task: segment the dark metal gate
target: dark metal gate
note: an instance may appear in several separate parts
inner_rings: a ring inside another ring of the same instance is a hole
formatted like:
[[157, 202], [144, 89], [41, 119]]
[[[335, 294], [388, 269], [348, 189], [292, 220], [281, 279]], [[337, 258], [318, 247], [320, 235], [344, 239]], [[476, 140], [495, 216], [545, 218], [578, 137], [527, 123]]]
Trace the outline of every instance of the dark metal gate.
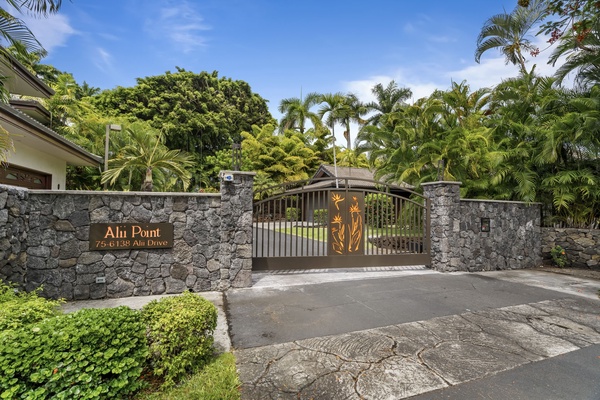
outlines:
[[380, 266], [430, 265], [431, 261], [430, 247], [430, 200], [421, 195], [406, 188], [362, 179], [340, 177], [290, 183], [255, 192], [253, 215], [253, 270], [273, 270]]

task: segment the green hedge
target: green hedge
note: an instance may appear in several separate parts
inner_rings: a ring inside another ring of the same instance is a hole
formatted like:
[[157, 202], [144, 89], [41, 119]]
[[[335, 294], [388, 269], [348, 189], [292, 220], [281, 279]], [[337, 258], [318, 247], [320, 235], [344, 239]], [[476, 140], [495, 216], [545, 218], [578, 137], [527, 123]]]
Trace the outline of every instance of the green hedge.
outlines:
[[372, 227], [379, 228], [385, 227], [394, 224], [396, 221], [395, 207], [391, 197], [389, 195], [378, 193], [370, 193], [365, 198], [365, 213], [367, 225]]
[[24, 325], [37, 322], [49, 317], [61, 314], [60, 305], [65, 301], [53, 300], [49, 300], [39, 297], [40, 287], [39, 289], [29, 293], [17, 290], [15, 286], [5, 283], [0, 280], [0, 331], [18, 328]]
[[171, 297], [165, 297], [159, 300], [154, 300], [143, 307], [142, 312], [144, 320], [148, 327], [148, 339], [150, 347], [150, 363], [155, 375], [164, 377], [165, 385], [169, 386], [177, 382], [188, 373], [198, 370], [206, 364], [213, 352], [212, 346], [214, 339], [212, 335], [216, 326], [217, 316], [216, 307], [209, 301], [193, 293], [186, 292], [182, 295]]
[[327, 225], [328, 223], [328, 210], [326, 209], [315, 209], [313, 212], [313, 223], [319, 225]]
[[6, 330], [0, 333], [0, 398], [5, 399], [94, 399], [119, 398], [136, 391], [142, 386], [140, 378], [148, 353], [145, 330], [140, 313], [124, 307], [109, 309], [86, 309], [73, 313], [50, 318], [15, 329]]
[[301, 213], [299, 208], [291, 207], [287, 207], [285, 213], [287, 222], [288, 221], [299, 221]]

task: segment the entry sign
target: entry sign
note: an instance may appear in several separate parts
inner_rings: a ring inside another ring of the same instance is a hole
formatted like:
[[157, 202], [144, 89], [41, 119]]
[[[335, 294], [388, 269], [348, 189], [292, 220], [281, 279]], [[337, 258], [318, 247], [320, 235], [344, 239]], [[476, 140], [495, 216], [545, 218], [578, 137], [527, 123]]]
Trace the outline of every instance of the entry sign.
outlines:
[[107, 250], [130, 249], [161, 248], [172, 248], [174, 239], [173, 228], [173, 224], [169, 223], [109, 223], [94, 223], [90, 225], [90, 234], [89, 238], [90, 246], [90, 250]]

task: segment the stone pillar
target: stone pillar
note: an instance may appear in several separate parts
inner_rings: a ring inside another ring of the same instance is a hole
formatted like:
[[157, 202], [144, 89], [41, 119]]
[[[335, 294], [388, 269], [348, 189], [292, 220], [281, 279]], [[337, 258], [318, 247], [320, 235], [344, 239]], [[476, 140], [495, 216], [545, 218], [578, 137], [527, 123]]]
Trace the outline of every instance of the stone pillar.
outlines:
[[461, 182], [437, 181], [422, 184], [424, 195], [431, 200], [431, 235], [432, 269], [439, 271], [455, 271], [460, 270], [460, 249], [459, 245], [460, 231], [460, 188]]
[[256, 174], [252, 172], [228, 171], [222, 171], [220, 175], [221, 187], [221, 225], [220, 234], [221, 238], [220, 253], [221, 283], [228, 282], [229, 287], [250, 287], [252, 282], [252, 243], [253, 235], [252, 222], [253, 200], [253, 179]]

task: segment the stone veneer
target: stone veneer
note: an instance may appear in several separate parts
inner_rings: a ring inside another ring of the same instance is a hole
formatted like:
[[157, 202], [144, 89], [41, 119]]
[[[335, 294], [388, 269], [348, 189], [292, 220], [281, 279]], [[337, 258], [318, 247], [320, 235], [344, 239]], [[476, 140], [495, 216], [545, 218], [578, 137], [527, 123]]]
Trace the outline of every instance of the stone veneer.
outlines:
[[[182, 292], [189, 289], [196, 292], [249, 286], [251, 282], [252, 254], [252, 191], [253, 173], [228, 172], [234, 176], [233, 181], [221, 182], [221, 194], [66, 191], [36, 191], [0, 185], [0, 278], [20, 284], [29, 291], [43, 284], [45, 296], [69, 299], [93, 299]], [[166, 249], [104, 250], [89, 250], [89, 228], [91, 223], [117, 223], [122, 222], [153, 223], [172, 223], [174, 227], [174, 247]], [[96, 283], [96, 277], [105, 277], [106, 283]]]
[[[473, 271], [530, 268], [541, 264], [541, 222], [540, 205], [517, 202], [473, 200], [460, 200], [460, 182], [446, 182], [442, 181], [423, 184], [424, 194], [432, 200], [431, 218], [432, 268], [442, 271]], [[481, 232], [481, 218], [490, 218], [490, 232]]]
[[568, 266], [583, 268], [598, 268], [600, 265], [600, 230], [567, 228], [542, 228], [542, 254], [544, 259], [548, 261], [551, 260], [550, 250], [555, 246], [561, 246], [566, 252], [568, 262]]

